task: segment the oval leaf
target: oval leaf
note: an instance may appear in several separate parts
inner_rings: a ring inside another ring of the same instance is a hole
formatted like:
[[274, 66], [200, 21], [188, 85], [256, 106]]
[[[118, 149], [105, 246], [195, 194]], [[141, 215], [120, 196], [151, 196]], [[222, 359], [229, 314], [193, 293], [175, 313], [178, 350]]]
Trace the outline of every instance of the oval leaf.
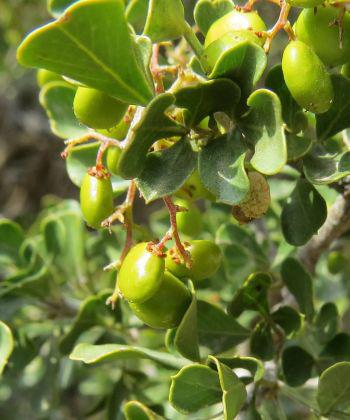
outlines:
[[0, 322], [0, 377], [4, 369], [13, 350], [14, 345], [12, 333], [10, 329], [6, 324], [1, 321]]

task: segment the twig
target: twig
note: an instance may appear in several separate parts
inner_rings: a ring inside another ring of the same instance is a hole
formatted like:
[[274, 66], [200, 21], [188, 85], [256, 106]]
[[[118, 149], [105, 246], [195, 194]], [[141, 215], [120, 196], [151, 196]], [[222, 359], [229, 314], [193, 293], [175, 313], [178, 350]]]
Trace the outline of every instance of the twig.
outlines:
[[[288, 22], [288, 17], [291, 9], [291, 5], [285, 2], [285, 0], [281, 0], [281, 9], [279, 17], [277, 21], [271, 30], [268, 31], [266, 35], [267, 37], [264, 47], [266, 53], [267, 52], [271, 49], [271, 44], [273, 40], [280, 30], [284, 29]], [[288, 30], [288, 34], [290, 37], [291, 33], [291, 29], [290, 26], [291, 25], [287, 26]]]
[[329, 249], [331, 243], [350, 229], [350, 186], [348, 185], [342, 195], [339, 195], [329, 212], [326, 221], [319, 231], [317, 235], [312, 238], [305, 246], [300, 249], [299, 254], [300, 259], [311, 273], [314, 273], [316, 265], [322, 253]]

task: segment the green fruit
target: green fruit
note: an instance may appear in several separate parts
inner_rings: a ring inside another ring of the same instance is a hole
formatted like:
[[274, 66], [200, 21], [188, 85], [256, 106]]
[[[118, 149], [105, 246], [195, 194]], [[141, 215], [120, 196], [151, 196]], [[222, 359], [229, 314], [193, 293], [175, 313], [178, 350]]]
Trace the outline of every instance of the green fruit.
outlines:
[[247, 41], [254, 43], [257, 43], [258, 37], [251, 32], [247, 31], [232, 31], [225, 34], [221, 37], [216, 40], [206, 47], [203, 54], [204, 59], [206, 60], [211, 68], [214, 68], [216, 64], [219, 60], [222, 55], [228, 51]]
[[[263, 32], [267, 29], [264, 21], [260, 18], [259, 14], [255, 11], [244, 13], [237, 10], [233, 10], [233, 11], [223, 16], [219, 19], [213, 23], [209, 29], [205, 39], [205, 47], [209, 46], [213, 42], [220, 38], [227, 33], [232, 31], [249, 32]], [[256, 37], [261, 46], [264, 42], [264, 38], [260, 38]]]
[[335, 274], [342, 272], [349, 263], [348, 261], [341, 252], [337, 251], [333, 251], [328, 254], [327, 263], [328, 269], [330, 273]]
[[342, 46], [340, 45], [339, 26], [332, 24], [339, 15], [339, 9], [330, 6], [326, 7], [318, 7], [316, 14], [313, 9], [306, 9], [302, 11], [297, 20], [295, 28], [297, 39], [309, 45], [326, 65], [333, 66], [344, 64], [349, 61], [350, 53], [350, 13], [345, 13], [343, 21], [343, 33]]
[[184, 284], [169, 272], [164, 272], [162, 278], [162, 282], [159, 288], [151, 298], [142, 303], [130, 303], [130, 307], [138, 318], [148, 325], [154, 328], [163, 328], [167, 329], [177, 327], [180, 323], [191, 302], [191, 294]]
[[166, 268], [176, 276], [180, 278], [184, 278], [187, 277], [196, 282], [212, 277], [216, 273], [220, 266], [222, 261], [222, 254], [220, 249], [214, 242], [207, 240], [194, 240], [185, 244], [185, 249], [190, 253], [192, 261], [192, 268], [188, 269], [185, 265], [180, 262], [179, 256], [175, 248], [170, 249], [167, 253], [165, 264]]
[[97, 229], [101, 228], [102, 221], [112, 214], [114, 210], [113, 201], [113, 192], [110, 178], [106, 176], [99, 178], [90, 174], [86, 174], [83, 180], [80, 191], [80, 199], [81, 209], [85, 220], [90, 227]]
[[181, 198], [194, 200], [201, 199], [207, 199], [211, 201], [215, 201], [214, 195], [209, 192], [204, 186], [201, 182], [198, 170], [195, 170], [187, 180], [181, 188], [181, 189], [176, 192], [175, 195]]
[[298, 104], [307, 110], [317, 114], [326, 112], [331, 106], [334, 97], [334, 93], [331, 79], [323, 63], [309, 46], [302, 42], [298, 41], [293, 41], [289, 43], [284, 52], [282, 60], [282, 66], [284, 78], [287, 86], [291, 94]]
[[162, 283], [165, 267], [165, 259], [153, 254], [147, 250], [147, 243], [140, 243], [131, 249], [122, 263], [118, 276], [117, 283], [119, 289], [124, 298], [128, 300], [129, 302], [140, 303], [144, 302], [152, 297], [160, 287]]
[[286, 0], [292, 7], [305, 8], [313, 8], [323, 4], [325, 0]]
[[107, 129], [116, 125], [123, 117], [127, 109], [128, 105], [110, 96], [103, 92], [90, 88], [78, 87], [73, 104], [74, 112], [78, 120], [89, 127], [97, 129]]
[[45, 69], [39, 69], [37, 73], [37, 82], [39, 86], [39, 87], [43, 87], [46, 84], [53, 81], [62, 81], [62, 77], [58, 74]]
[[109, 147], [107, 153], [107, 167], [109, 171], [113, 174], [118, 176], [119, 175], [118, 170], [118, 165], [120, 156], [122, 152], [122, 151], [119, 147], [115, 146], [116, 147]]
[[342, 66], [341, 70], [341, 74], [346, 77], [349, 78], [350, 78], [350, 62]]
[[201, 213], [198, 208], [195, 204], [188, 200], [181, 199], [177, 199], [173, 202], [177, 205], [182, 207], [187, 208], [187, 211], [179, 212], [176, 215], [177, 226], [180, 233], [193, 237], [197, 236], [202, 230], [202, 218]]
[[100, 133], [106, 136], [120, 141], [124, 140], [127, 134], [130, 127], [130, 123], [126, 123], [123, 118], [117, 125], [111, 128], [98, 130]]

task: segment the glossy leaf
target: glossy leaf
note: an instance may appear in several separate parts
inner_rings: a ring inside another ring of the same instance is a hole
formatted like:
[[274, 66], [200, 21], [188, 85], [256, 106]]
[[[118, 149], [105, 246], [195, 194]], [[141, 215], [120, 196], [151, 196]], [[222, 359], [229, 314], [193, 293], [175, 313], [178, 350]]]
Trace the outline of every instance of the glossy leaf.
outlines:
[[159, 416], [151, 410], [146, 406], [138, 401], [128, 401], [124, 406], [124, 414], [126, 418], [126, 420], [160, 420], [162, 417]]
[[350, 152], [348, 152], [337, 154], [328, 152], [322, 145], [317, 144], [309, 155], [304, 158], [303, 162], [305, 175], [310, 182], [314, 184], [330, 184], [338, 181], [350, 174]]
[[155, 43], [175, 39], [181, 37], [185, 31], [186, 25], [184, 14], [184, 8], [181, 0], [167, 0], [165, 3], [164, 0], [150, 0], [149, 5], [148, 14], [145, 26], [144, 33], [147, 36]]
[[150, 84], [146, 71], [138, 56], [135, 43], [130, 34], [124, 14], [124, 6], [122, 0], [83, 0], [74, 4], [57, 20], [30, 33], [20, 46], [18, 50], [18, 60], [22, 66], [44, 68], [66, 76], [72, 79], [105, 92], [127, 103], [145, 105], [153, 98], [153, 88]]
[[173, 343], [176, 350], [184, 357], [192, 361], [199, 361], [200, 359], [199, 349], [198, 342], [198, 335], [197, 328], [198, 324], [197, 319], [197, 301], [195, 296], [193, 293], [192, 301], [175, 333]]
[[250, 331], [242, 326], [218, 307], [207, 302], [203, 301], [198, 301], [198, 313], [197, 315], [199, 343], [202, 346], [208, 347], [213, 354], [218, 354], [235, 346], [246, 340], [250, 336]]
[[[68, 175], [70, 179], [76, 186], [80, 187], [85, 176], [89, 168], [95, 166], [96, 162], [96, 158], [99, 147], [99, 143], [95, 142], [86, 145], [78, 146], [74, 147], [67, 157], [66, 162], [66, 166]], [[113, 191], [116, 196], [122, 193], [127, 189], [130, 182], [112, 174], [111, 179]]]
[[248, 192], [250, 187], [249, 180], [244, 167], [246, 148], [238, 134], [233, 136], [227, 135], [221, 136], [211, 142], [200, 151], [199, 156], [199, 172], [203, 183], [207, 189], [217, 197], [217, 201], [232, 205], [237, 204], [243, 200]]
[[10, 329], [6, 324], [1, 321], [0, 322], [0, 376], [1, 376], [10, 356], [13, 350], [14, 345], [12, 333]]
[[175, 368], [179, 368], [185, 365], [186, 361], [178, 357], [172, 356], [166, 353], [133, 346], [114, 344], [103, 344], [97, 345], [82, 343], [77, 345], [69, 356], [71, 360], [81, 361], [87, 364], [92, 364], [100, 362], [105, 362], [117, 360], [148, 359], [167, 367]]
[[332, 366], [323, 372], [319, 380], [317, 395], [317, 400], [322, 414], [325, 415], [331, 414], [332, 410], [342, 409], [350, 404], [350, 362], [341, 362]]
[[241, 124], [245, 135], [248, 141], [254, 146], [255, 152], [250, 162], [257, 171], [267, 175], [272, 175], [281, 171], [287, 161], [287, 149], [282, 118], [280, 101], [276, 94], [266, 89], [261, 89], [255, 91], [248, 99], [247, 103], [250, 108], [249, 113], [242, 119]]
[[243, 383], [237, 376], [229, 367], [222, 363], [216, 358], [212, 356], [209, 356], [209, 359], [215, 363], [219, 375], [220, 385], [223, 393], [222, 397], [224, 412], [224, 420], [230, 420], [235, 418], [245, 403], [247, 397], [247, 393], [245, 387]]
[[240, 88], [232, 81], [228, 79], [218, 79], [191, 86], [188, 86], [181, 89], [174, 93], [176, 100], [176, 104], [178, 107], [186, 109], [185, 120], [186, 125], [191, 127], [196, 125], [200, 122], [207, 116], [219, 111], [225, 112], [232, 117], [235, 109], [240, 99]]
[[334, 74], [332, 77], [332, 81], [335, 95], [333, 103], [330, 109], [325, 113], [317, 115], [316, 123], [317, 135], [320, 140], [324, 140], [336, 134], [345, 129], [350, 127], [350, 80], [343, 76]]
[[266, 315], [268, 312], [268, 305], [267, 296], [268, 290], [271, 284], [271, 277], [268, 273], [260, 272], [253, 273], [248, 277], [240, 288], [235, 294], [227, 309], [230, 314], [235, 317], [239, 317], [244, 310], [254, 310]]
[[282, 367], [284, 376], [288, 385], [294, 387], [303, 385], [312, 375], [312, 369], [315, 362], [312, 356], [306, 351], [302, 348], [298, 346], [291, 346], [286, 348], [283, 352], [282, 357]]
[[76, 88], [64, 82], [52, 82], [45, 85], [41, 90], [39, 99], [41, 104], [45, 109], [49, 120], [51, 129], [54, 134], [64, 139], [80, 137], [87, 133], [87, 128], [81, 125], [76, 118], [73, 111], [73, 104]]
[[148, 154], [146, 160], [144, 169], [139, 176], [136, 181], [139, 189], [147, 203], [165, 196], [170, 195], [177, 191], [184, 183], [189, 176], [193, 171], [196, 165], [197, 161], [196, 155], [192, 148], [188, 139], [184, 137], [171, 147], [162, 151], [154, 152]]
[[203, 34], [205, 35], [212, 24], [221, 17], [230, 12], [234, 9], [234, 3], [230, 0], [199, 0], [195, 6], [194, 12], [194, 16], [196, 23]]
[[147, 153], [150, 147], [158, 140], [176, 136], [182, 136], [186, 133], [186, 129], [178, 124], [165, 114], [166, 109], [175, 103], [175, 98], [172, 94], [166, 93], [157, 96], [138, 116], [136, 123], [129, 132], [127, 138], [125, 147], [119, 161], [118, 172], [125, 178], [129, 179], [134, 178], [140, 175], [145, 166]]
[[317, 233], [319, 229], [325, 222], [327, 215], [327, 209], [326, 202], [316, 189], [305, 179], [300, 179], [297, 183], [291, 195], [287, 200], [283, 208], [281, 217], [282, 231], [287, 242], [295, 246], [300, 246], [305, 244], [313, 235]]
[[243, 369], [248, 370], [251, 374], [251, 376], [240, 376], [240, 380], [245, 383], [258, 382], [263, 378], [265, 370], [264, 365], [260, 360], [253, 357], [237, 356], [218, 356], [217, 359], [222, 363], [234, 370], [235, 369]]
[[293, 295], [298, 303], [301, 311], [305, 314], [308, 319], [312, 318], [314, 313], [313, 292], [313, 287], [311, 275], [307, 271], [296, 259], [292, 258], [287, 258], [282, 264], [281, 268], [281, 272], [282, 278], [284, 282], [289, 290]]
[[[183, 367], [172, 379], [169, 396], [169, 401], [174, 408], [182, 413], [186, 414], [197, 411], [202, 408], [206, 407], [219, 402], [221, 400], [222, 394], [219, 377], [218, 373], [204, 365], [195, 364]], [[195, 393], [196, 398], [192, 398]]]

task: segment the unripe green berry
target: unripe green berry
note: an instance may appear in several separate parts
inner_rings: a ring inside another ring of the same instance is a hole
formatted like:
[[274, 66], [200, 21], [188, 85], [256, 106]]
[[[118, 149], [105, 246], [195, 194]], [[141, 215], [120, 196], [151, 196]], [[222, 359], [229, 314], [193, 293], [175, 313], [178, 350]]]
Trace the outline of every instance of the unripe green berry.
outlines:
[[174, 203], [179, 206], [187, 209], [187, 211], [181, 211], [176, 214], [177, 227], [180, 233], [191, 237], [195, 237], [201, 232], [202, 228], [202, 218], [201, 213], [196, 205], [192, 202], [188, 200], [180, 199], [175, 199]]

